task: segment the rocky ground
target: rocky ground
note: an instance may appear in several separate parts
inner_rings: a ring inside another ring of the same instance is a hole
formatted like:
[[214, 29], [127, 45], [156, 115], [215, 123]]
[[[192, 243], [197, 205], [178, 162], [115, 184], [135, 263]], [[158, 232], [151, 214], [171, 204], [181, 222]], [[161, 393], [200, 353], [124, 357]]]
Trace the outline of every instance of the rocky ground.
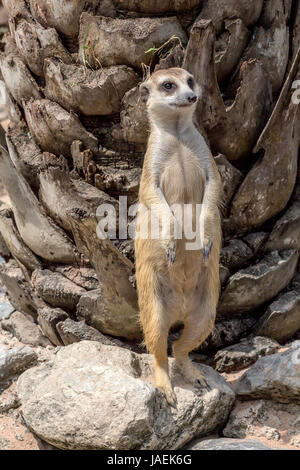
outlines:
[[86, 324], [76, 322], [76, 330], [72, 331], [72, 322], [63, 329], [68, 346], [55, 346], [28, 314], [16, 311], [1, 292], [0, 307], [0, 449], [50, 449], [54, 448], [71, 449], [215, 449], [300, 449], [300, 341], [294, 340], [282, 347], [276, 341], [261, 337], [245, 338], [233, 346], [221, 349], [216, 355], [194, 353], [193, 358], [196, 363], [207, 362], [199, 365], [207, 379], [212, 391], [202, 394], [184, 381], [170, 358], [171, 373], [178, 402], [177, 409], [171, 409], [160, 392], [155, 389], [152, 380], [152, 358], [140, 349], [121, 342], [102, 335], [93, 337]]

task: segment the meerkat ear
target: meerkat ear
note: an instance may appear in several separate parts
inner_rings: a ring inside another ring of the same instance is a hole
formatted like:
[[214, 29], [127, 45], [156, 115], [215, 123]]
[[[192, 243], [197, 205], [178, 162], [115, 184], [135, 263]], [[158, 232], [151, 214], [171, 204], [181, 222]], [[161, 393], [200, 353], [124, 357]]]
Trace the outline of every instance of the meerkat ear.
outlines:
[[143, 82], [140, 86], [139, 91], [140, 89], [140, 98], [143, 103], [147, 103], [148, 97], [149, 99], [150, 92], [149, 88]]

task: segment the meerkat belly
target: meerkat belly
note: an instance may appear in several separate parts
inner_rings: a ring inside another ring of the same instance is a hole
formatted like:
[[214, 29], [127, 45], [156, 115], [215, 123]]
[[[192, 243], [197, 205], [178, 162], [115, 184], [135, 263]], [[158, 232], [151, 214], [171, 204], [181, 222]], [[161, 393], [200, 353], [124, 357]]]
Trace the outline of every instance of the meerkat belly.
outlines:
[[205, 176], [204, 172], [200, 166], [197, 158], [188, 154], [182, 156], [175, 155], [170, 158], [163, 171], [160, 178], [160, 184], [169, 206], [176, 205], [182, 209], [175, 213], [177, 220], [182, 224], [182, 238], [177, 240], [176, 255], [176, 259], [173, 265], [169, 266], [169, 281], [172, 292], [174, 304], [180, 300], [183, 304], [183, 311], [189, 308], [189, 300], [193, 297], [199, 281], [199, 272], [201, 268], [202, 253], [194, 235], [198, 229], [196, 225], [197, 206], [202, 204], [205, 180]]
[[196, 203], [201, 204], [203, 196], [204, 180], [205, 176], [203, 171], [196, 156], [186, 154], [175, 154], [169, 158], [164, 167], [160, 179], [160, 186], [169, 205], [178, 204]]

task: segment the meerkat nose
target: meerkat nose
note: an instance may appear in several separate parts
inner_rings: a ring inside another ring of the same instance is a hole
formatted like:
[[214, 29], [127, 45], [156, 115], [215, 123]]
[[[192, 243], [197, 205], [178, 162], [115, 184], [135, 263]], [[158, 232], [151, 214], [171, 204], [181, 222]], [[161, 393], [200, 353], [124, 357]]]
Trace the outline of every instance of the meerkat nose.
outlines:
[[188, 101], [191, 103], [192, 103], [196, 102], [197, 98], [198, 97], [194, 94], [190, 94], [188, 97]]

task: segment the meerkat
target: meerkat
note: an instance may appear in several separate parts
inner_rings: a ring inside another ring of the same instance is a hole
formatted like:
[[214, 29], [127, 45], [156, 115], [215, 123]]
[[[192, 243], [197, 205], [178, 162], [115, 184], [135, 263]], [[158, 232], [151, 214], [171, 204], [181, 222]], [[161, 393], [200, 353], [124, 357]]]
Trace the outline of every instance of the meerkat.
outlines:
[[[193, 117], [199, 96], [199, 87], [190, 73], [180, 67], [157, 71], [139, 87], [142, 101], [146, 103], [151, 129], [144, 161], [139, 193], [139, 206], [137, 218], [137, 232], [135, 241], [136, 277], [141, 324], [143, 329], [145, 344], [149, 353], [154, 355], [154, 369], [155, 385], [163, 391], [169, 404], [176, 407], [176, 397], [170, 380], [168, 368], [167, 341], [170, 327], [179, 322], [183, 323], [184, 328], [179, 339], [175, 341], [172, 348], [177, 367], [188, 381], [199, 387], [208, 387], [200, 371], [189, 358], [189, 353], [203, 343], [213, 329], [220, 287], [219, 276], [219, 260], [221, 240], [221, 228], [218, 204], [220, 199], [221, 183], [219, 173], [213, 157], [203, 137], [193, 123]], [[192, 206], [192, 224], [195, 229], [198, 218], [196, 206], [201, 205], [201, 228], [203, 234], [201, 244], [195, 249], [186, 249], [190, 240], [183, 233], [181, 238], [175, 235], [184, 222], [181, 210], [178, 215], [172, 208], [176, 206], [182, 208]], [[153, 211], [159, 222], [159, 237], [141, 237], [141, 226], [150, 223]]]

